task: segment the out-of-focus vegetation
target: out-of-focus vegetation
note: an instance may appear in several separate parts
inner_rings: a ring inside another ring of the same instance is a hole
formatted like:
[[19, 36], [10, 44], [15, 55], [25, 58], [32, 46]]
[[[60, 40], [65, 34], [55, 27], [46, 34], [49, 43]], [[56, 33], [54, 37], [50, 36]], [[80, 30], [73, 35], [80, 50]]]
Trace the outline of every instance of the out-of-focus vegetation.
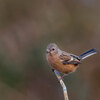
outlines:
[[[51, 71], [49, 66], [46, 61], [45, 56], [45, 51], [46, 47], [49, 43], [54, 42], [62, 49], [64, 50], [78, 55], [88, 49], [93, 48], [100, 50], [100, 0], [0, 0], [0, 100], [62, 100], [63, 96], [61, 88], [53, 72]], [[71, 74], [65, 78], [65, 82], [68, 88], [69, 98], [71, 100], [100, 100], [100, 61], [99, 63], [100, 58], [100, 54], [98, 54], [89, 58], [85, 60], [81, 66], [75, 73]]]

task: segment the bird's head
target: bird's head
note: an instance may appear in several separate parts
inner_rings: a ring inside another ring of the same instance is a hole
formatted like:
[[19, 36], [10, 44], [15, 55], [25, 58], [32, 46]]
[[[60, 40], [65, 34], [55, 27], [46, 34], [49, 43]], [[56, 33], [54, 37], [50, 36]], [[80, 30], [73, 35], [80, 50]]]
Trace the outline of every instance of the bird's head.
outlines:
[[58, 53], [58, 49], [59, 49], [57, 45], [55, 43], [50, 43], [47, 47], [46, 49], [46, 53], [52, 55], [54, 55]]

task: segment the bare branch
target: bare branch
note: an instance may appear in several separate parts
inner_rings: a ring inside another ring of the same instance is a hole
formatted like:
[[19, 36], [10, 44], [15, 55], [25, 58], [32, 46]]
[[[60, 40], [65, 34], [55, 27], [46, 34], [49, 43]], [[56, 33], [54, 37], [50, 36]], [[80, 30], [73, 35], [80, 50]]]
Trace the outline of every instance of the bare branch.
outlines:
[[54, 70], [54, 72], [60, 83], [62, 87], [65, 100], [70, 100], [68, 98], [67, 87], [66, 88], [65, 84], [62, 79], [58, 71], [56, 70]]

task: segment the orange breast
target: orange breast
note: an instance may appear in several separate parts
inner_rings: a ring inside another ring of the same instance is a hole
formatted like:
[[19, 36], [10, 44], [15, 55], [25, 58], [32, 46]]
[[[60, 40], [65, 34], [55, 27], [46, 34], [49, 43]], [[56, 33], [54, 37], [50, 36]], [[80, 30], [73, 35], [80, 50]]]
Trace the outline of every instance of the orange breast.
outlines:
[[51, 66], [52, 67], [62, 73], [68, 74], [69, 73], [75, 71], [78, 66], [76, 66], [72, 64], [68, 64], [64, 65], [61, 61], [59, 57], [56, 55], [57, 56], [53, 56], [47, 55], [48, 62]]

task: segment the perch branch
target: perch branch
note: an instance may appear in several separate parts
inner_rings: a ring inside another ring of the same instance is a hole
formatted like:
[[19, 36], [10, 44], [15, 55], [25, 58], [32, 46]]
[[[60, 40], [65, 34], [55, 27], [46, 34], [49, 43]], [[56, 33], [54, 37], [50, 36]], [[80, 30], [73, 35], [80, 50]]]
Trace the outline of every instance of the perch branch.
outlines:
[[58, 71], [56, 70], [54, 70], [54, 72], [57, 78], [61, 85], [63, 90], [64, 98], [66, 100], [70, 100], [68, 98], [67, 87], [66, 88], [65, 84], [62, 79]]

